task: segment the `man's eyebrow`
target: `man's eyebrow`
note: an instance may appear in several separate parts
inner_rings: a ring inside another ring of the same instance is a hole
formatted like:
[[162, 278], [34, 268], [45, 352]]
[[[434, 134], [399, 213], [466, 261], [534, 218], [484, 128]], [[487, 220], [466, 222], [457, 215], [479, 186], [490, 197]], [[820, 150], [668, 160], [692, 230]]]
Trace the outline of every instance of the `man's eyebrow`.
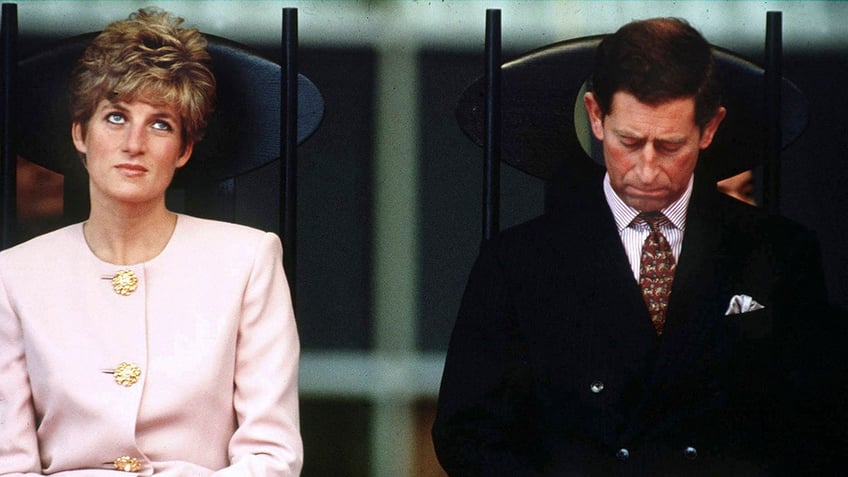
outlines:
[[681, 144], [686, 142], [687, 138], [684, 136], [671, 136], [673, 137], [663, 138], [658, 138], [657, 141], [658, 142], [673, 144]]
[[618, 136], [633, 139], [643, 139], [643, 136], [635, 132], [621, 129], [614, 128], [613, 133]]
[[[645, 140], [645, 137], [635, 132], [622, 129], [613, 129], [613, 133], [618, 136], [626, 139], [641, 140]], [[656, 138], [654, 141], [671, 144], [681, 144], [686, 142], [687, 140], [686, 136], [680, 135], [672, 135], [674, 136]]]

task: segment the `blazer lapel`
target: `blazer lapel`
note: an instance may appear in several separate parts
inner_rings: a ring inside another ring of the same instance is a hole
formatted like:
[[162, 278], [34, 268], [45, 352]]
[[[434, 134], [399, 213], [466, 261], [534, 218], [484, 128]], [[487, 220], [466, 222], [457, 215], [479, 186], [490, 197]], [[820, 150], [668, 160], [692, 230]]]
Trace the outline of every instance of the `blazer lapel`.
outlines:
[[[604, 348], [610, 352], [620, 354], [622, 361], [630, 362], [632, 357], [652, 353], [655, 345], [654, 332], [638, 286], [635, 280], [610, 210], [603, 195], [600, 177], [595, 180], [584, 182], [582, 187], [576, 188], [570, 202], [566, 202], [549, 216], [553, 226], [550, 238], [553, 248], [559, 252], [563, 268], [572, 271], [564, 274], [576, 277], [575, 289], [562, 299], [584, 299], [580, 307], [589, 311], [586, 318], [594, 321], [593, 325], [605, 331], [607, 338]], [[564, 309], [574, 309], [574, 304], [563, 303]]]
[[720, 211], [715, 208], [708, 188], [698, 189], [696, 185], [687, 216], [687, 227], [672, 289], [664, 332], [658, 346], [656, 362], [643, 399], [634, 416], [641, 417], [633, 421], [629, 433], [638, 434], [658, 408], [674, 395], [669, 389], [679, 383], [692, 379], [703, 365], [702, 361], [707, 347], [711, 345], [714, 328], [719, 325], [724, 312], [720, 298], [726, 294], [726, 275], [733, 265], [733, 259], [724, 252], [727, 248], [722, 245], [725, 233]]
[[696, 190], [691, 200], [687, 221], [687, 227], [670, 297], [665, 333], [662, 341], [658, 371], [668, 370], [662, 366], [685, 366], [686, 356], [692, 356], [705, 341], [704, 334], [717, 324], [716, 318], [721, 316], [720, 289], [725, 282], [723, 275], [731, 265], [722, 245], [724, 231], [721, 219], [710, 199], [709, 190]]

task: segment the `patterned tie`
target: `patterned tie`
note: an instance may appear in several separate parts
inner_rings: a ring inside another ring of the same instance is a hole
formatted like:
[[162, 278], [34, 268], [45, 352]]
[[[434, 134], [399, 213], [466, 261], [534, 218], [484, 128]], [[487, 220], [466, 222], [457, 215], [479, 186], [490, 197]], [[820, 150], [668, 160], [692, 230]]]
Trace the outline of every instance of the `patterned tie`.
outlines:
[[640, 284], [644, 300], [658, 335], [662, 334], [676, 263], [669, 243], [660, 231], [659, 226], [669, 220], [664, 215], [658, 212], [640, 214], [639, 217], [650, 227], [650, 232], [643, 245], [641, 257], [640, 274]]

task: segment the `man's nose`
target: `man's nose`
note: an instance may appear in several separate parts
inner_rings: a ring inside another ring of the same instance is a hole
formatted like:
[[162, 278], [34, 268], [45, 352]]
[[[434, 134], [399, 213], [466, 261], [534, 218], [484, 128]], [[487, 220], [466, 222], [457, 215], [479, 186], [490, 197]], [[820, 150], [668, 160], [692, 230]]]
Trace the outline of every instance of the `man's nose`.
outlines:
[[640, 151], [639, 160], [637, 166], [637, 170], [640, 180], [644, 183], [651, 183], [657, 176], [659, 172], [659, 158], [656, 150], [651, 143], [647, 143]]

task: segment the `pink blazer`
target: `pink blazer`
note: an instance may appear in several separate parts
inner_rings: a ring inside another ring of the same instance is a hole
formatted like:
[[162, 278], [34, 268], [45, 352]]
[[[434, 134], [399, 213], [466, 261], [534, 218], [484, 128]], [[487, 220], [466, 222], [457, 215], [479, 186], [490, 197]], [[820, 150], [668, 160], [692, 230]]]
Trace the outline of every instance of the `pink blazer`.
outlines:
[[[87, 247], [80, 224], [66, 227], [0, 253], [0, 476], [60, 475], [67, 476], [149, 475], [181, 477], [198, 476], [299, 476], [303, 458], [297, 391], [299, 343], [288, 286], [282, 267], [282, 249], [278, 236], [241, 226], [180, 215], [172, 239], [160, 255], [146, 263], [123, 267], [100, 261]], [[111, 279], [119, 270], [132, 270], [137, 277], [137, 289], [126, 296], [115, 292]], [[126, 367], [130, 373], [114, 373]]]

